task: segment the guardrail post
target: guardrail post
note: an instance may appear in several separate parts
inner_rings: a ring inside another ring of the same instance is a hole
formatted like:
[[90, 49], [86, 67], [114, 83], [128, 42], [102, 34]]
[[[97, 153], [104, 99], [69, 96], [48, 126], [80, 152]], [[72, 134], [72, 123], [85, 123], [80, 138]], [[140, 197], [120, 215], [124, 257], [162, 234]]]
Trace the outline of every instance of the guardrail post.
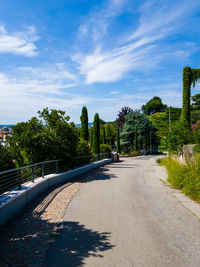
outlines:
[[44, 163], [42, 163], [42, 178], [44, 178]]
[[21, 190], [22, 179], [21, 178], [21, 170], [17, 171], [19, 172], [19, 181], [18, 190]]
[[32, 168], [32, 181], [34, 184], [34, 166], [32, 166], [31, 170]]

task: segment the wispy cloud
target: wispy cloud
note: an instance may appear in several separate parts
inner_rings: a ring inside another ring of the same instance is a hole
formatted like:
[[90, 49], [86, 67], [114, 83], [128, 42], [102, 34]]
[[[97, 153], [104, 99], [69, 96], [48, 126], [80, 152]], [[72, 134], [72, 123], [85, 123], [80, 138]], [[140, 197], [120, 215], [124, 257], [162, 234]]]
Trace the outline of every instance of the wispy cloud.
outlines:
[[37, 41], [39, 37], [36, 34], [35, 28], [33, 26], [29, 27], [25, 27], [25, 30], [20, 32], [8, 33], [4, 26], [0, 26], [0, 53], [10, 53], [19, 55], [23, 55], [29, 57], [30, 57], [34, 56], [38, 54], [37, 48], [35, 44], [35, 41]]
[[[178, 61], [182, 59], [184, 54], [184, 59], [190, 56], [190, 53], [184, 45], [181, 48], [177, 46], [173, 45], [173, 47], [168, 45], [163, 46], [162, 40], [166, 38], [171, 34], [175, 34], [181, 31], [186, 19], [197, 4], [196, 0], [192, 4], [187, 0], [181, 2], [177, 1], [172, 4], [160, 1], [148, 1], [140, 7], [140, 17], [138, 26], [129, 33], [126, 39], [121, 40], [112, 47], [106, 48], [102, 48], [99, 36], [95, 41], [94, 52], [90, 53], [78, 53], [71, 58], [78, 63], [80, 72], [85, 78], [86, 84], [92, 84], [96, 82], [114, 82], [124, 78], [129, 72], [136, 71], [141, 71], [149, 70], [156, 66], [162, 62], [171, 60], [170, 58]], [[112, 4], [106, 10], [109, 15], [108, 10], [115, 10], [110, 16], [118, 14], [123, 1], [112, 1]], [[107, 22], [106, 15], [104, 15], [100, 24], [103, 27]], [[98, 35], [102, 36], [106, 34], [106, 30], [98, 31]], [[88, 34], [88, 29], [86, 26], [82, 27], [82, 31]], [[99, 28], [94, 26], [93, 28], [97, 29]]]

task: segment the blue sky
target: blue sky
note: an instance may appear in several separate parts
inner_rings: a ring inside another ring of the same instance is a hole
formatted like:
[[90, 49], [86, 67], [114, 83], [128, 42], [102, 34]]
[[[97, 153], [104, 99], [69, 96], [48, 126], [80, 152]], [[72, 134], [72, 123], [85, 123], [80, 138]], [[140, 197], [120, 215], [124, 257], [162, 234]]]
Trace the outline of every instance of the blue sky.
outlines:
[[[193, 68], [200, 68], [200, 0], [192, 0], [133, 1], [123, 0], [66, 0], [47, 1], [35, 0], [0, 0], [0, 88], [1, 92], [0, 101], [0, 124], [25, 121], [37, 115], [37, 111], [47, 107], [65, 110], [72, 120], [79, 124], [82, 105], [86, 105], [89, 113], [89, 121], [93, 121], [94, 112], [98, 112], [104, 121], [111, 121], [115, 119], [118, 112], [125, 105], [138, 109], [152, 97], [156, 95], [161, 97], [165, 104], [181, 107], [182, 83], [182, 68], [187, 65]], [[199, 84], [192, 90], [192, 94], [199, 93]]]

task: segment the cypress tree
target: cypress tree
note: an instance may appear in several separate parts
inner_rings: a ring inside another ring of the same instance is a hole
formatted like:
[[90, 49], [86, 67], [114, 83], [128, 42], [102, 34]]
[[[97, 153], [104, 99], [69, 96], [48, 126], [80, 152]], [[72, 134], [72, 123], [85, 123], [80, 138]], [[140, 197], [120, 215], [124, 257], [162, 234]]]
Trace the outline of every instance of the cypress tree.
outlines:
[[182, 106], [182, 113], [181, 115], [182, 121], [188, 124], [190, 124], [190, 104], [191, 90], [191, 86], [193, 79], [192, 75], [192, 71], [190, 67], [186, 66], [183, 70], [183, 89]]
[[93, 144], [92, 149], [93, 147], [93, 153], [95, 154], [99, 154], [100, 152], [100, 122], [98, 113], [96, 113], [94, 117], [93, 128]]
[[88, 135], [89, 137], [88, 130], [88, 114], [86, 106], [83, 106], [82, 111], [81, 118], [80, 116], [81, 124], [81, 130], [80, 135], [82, 139], [88, 141]]
[[91, 127], [90, 132], [90, 146], [92, 149], [93, 145], [93, 127]]
[[120, 145], [120, 138], [119, 129], [119, 125], [117, 128], [117, 151], [120, 155], [121, 152]]
[[106, 144], [105, 131], [105, 127], [103, 126], [102, 125], [103, 129], [103, 144]]

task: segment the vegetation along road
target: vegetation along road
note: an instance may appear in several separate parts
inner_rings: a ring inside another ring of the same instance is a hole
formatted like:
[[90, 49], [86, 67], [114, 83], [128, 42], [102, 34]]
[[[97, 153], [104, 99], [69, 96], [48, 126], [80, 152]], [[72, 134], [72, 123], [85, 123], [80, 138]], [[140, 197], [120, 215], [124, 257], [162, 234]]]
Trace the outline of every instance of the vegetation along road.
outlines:
[[130, 158], [126, 159], [119, 163], [114, 163], [95, 172], [96, 177], [81, 186], [80, 190], [76, 195], [70, 204], [63, 218], [63, 228], [60, 234], [52, 245], [47, 254], [44, 266], [131, 266], [174, 266], [178, 267], [189, 266], [199, 266], [200, 258], [200, 239], [199, 235], [200, 231], [200, 223], [197, 217], [189, 210], [184, 207], [173, 195], [175, 190], [163, 184], [157, 174], [156, 168], [155, 156], [141, 156], [143, 157]]

